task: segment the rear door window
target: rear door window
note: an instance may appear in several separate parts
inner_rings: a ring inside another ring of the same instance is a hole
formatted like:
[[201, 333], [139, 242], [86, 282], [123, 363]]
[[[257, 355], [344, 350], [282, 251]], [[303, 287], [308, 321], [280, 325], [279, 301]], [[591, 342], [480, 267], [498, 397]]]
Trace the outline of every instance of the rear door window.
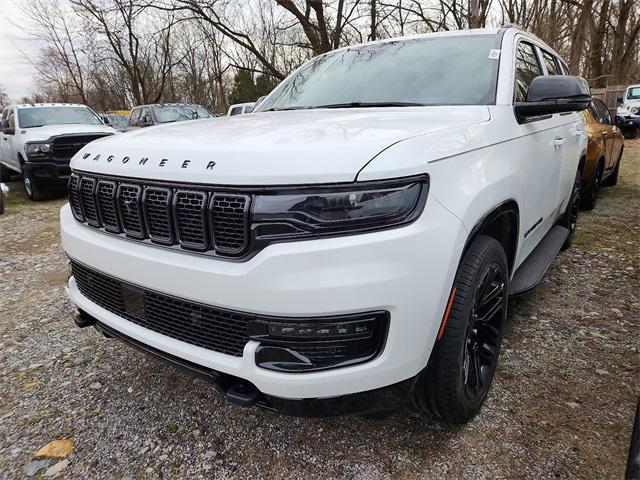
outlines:
[[562, 75], [563, 73], [560, 68], [556, 58], [552, 54], [548, 52], [543, 50], [542, 55], [548, 75]]
[[516, 102], [522, 102], [526, 101], [527, 92], [531, 83], [535, 77], [542, 75], [542, 70], [540, 66], [536, 52], [532, 44], [524, 42], [518, 42], [515, 71], [515, 92], [514, 96]]
[[598, 123], [605, 124], [612, 124], [610, 112], [604, 103], [600, 99], [596, 99], [592, 101], [597, 115], [597, 119]]
[[231, 109], [230, 116], [238, 115], [242, 113], [242, 107], [235, 107]]

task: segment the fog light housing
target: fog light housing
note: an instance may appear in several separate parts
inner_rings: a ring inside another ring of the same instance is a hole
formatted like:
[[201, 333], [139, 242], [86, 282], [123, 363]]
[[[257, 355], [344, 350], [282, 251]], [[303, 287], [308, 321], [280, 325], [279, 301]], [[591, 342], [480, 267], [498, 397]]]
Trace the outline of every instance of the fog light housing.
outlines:
[[271, 370], [291, 372], [309, 372], [352, 365], [372, 360], [382, 351], [387, 336], [389, 313], [382, 311], [342, 316], [285, 320], [262, 318], [251, 322], [248, 327], [248, 334], [251, 339], [260, 343], [255, 354], [256, 364], [260, 367]]

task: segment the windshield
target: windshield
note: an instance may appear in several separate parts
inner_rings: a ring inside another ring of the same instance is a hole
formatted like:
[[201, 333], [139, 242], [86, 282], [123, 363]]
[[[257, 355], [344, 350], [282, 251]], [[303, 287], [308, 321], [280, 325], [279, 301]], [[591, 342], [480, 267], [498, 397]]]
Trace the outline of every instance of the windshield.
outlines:
[[102, 121], [87, 107], [32, 107], [30, 108], [20, 108], [18, 111], [19, 122], [20, 128], [29, 128], [49, 125], [74, 124], [102, 125]]
[[205, 118], [211, 118], [210, 113], [202, 107], [194, 105], [164, 105], [162, 106], [155, 106], [153, 107], [157, 123], [164, 123]]
[[109, 125], [115, 128], [123, 128], [127, 126], [128, 122], [128, 117], [119, 115], [106, 115], [107, 120], [108, 118]]
[[640, 99], [640, 87], [632, 87], [628, 89], [627, 94], [627, 99]]
[[255, 111], [331, 107], [427, 105], [474, 105], [494, 103], [499, 53], [491, 50], [499, 48], [499, 37], [495, 35], [466, 35], [456, 36], [399, 40], [358, 46], [322, 55], [311, 60], [287, 78], [281, 86], [258, 107]]

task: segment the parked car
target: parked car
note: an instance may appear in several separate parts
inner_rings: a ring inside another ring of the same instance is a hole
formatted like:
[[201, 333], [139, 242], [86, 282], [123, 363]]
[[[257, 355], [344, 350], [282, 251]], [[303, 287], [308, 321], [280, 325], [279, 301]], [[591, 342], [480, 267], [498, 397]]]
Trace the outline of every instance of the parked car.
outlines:
[[125, 131], [128, 126], [128, 116], [126, 116], [115, 114], [110, 114], [107, 113], [99, 115], [103, 121], [103, 123], [112, 127], [117, 131]]
[[246, 103], [234, 104], [228, 108], [227, 116], [232, 116], [249, 113], [253, 112], [256, 102], [250, 102]]
[[593, 99], [588, 109], [582, 112], [585, 122], [585, 128], [588, 138], [588, 147], [586, 159], [582, 173], [582, 196], [581, 205], [583, 209], [590, 210], [594, 208], [597, 202], [600, 185], [613, 186], [617, 184], [620, 164], [622, 157], [624, 145], [624, 138], [619, 128], [615, 124], [607, 107], [600, 99]]
[[9, 191], [9, 187], [3, 183], [0, 183], [0, 214], [4, 214], [4, 200], [8, 195]]
[[209, 118], [213, 118], [212, 114], [203, 107], [198, 105], [186, 104], [152, 104], [138, 106], [133, 108], [129, 117], [126, 131], [138, 128], [156, 125], [183, 121]]
[[115, 129], [104, 125], [98, 115], [85, 105], [75, 104], [36, 103], [12, 105], [7, 106], [2, 113], [2, 132], [0, 136], [0, 181], [9, 179], [12, 172], [22, 174], [25, 191], [31, 200], [41, 200], [46, 198], [52, 193], [67, 185], [70, 172], [69, 161], [74, 154], [91, 141], [114, 134]]
[[591, 99], [585, 80], [568, 74], [556, 51], [529, 33], [510, 27], [395, 38], [335, 50], [310, 60], [281, 83], [251, 116], [178, 124], [124, 135], [87, 146], [74, 157], [69, 202], [61, 211], [62, 244], [72, 263], [67, 293], [78, 308], [77, 326], [92, 327], [213, 381], [238, 405], [257, 405], [302, 416], [371, 414], [405, 405], [424, 415], [431, 413], [449, 423], [464, 423], [478, 413], [490, 389], [501, 346], [509, 296], [533, 289], [559, 251], [570, 246], [576, 228], [581, 182], [579, 166], [585, 160], [587, 145], [582, 114]]
[[618, 101], [619, 105], [617, 109], [617, 114], [618, 126], [622, 129], [630, 131], [635, 136], [640, 128], [640, 84], [627, 86], [623, 96], [618, 97]]

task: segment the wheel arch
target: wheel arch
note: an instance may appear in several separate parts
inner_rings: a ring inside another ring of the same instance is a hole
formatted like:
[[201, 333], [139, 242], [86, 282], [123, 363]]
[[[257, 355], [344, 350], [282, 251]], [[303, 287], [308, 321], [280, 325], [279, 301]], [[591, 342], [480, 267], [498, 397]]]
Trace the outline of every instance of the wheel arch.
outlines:
[[463, 257], [475, 238], [480, 235], [486, 235], [495, 239], [501, 244], [505, 251], [507, 258], [510, 276], [513, 272], [517, 252], [520, 226], [520, 210], [517, 201], [513, 199], [508, 199], [495, 206], [480, 218], [476, 223], [469, 234], [463, 249], [462, 255]]

